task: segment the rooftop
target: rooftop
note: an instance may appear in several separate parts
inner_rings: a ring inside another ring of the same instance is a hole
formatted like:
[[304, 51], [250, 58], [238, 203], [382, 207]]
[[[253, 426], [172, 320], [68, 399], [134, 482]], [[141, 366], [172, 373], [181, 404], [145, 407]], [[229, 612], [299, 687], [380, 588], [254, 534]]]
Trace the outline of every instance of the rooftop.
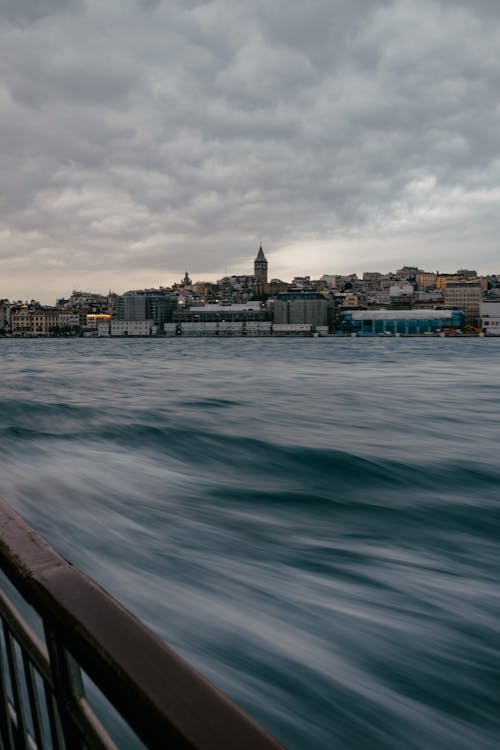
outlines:
[[350, 313], [353, 320], [412, 320], [451, 319], [455, 311], [450, 309], [423, 309], [405, 310], [392, 310], [387, 309], [379, 310], [354, 310]]

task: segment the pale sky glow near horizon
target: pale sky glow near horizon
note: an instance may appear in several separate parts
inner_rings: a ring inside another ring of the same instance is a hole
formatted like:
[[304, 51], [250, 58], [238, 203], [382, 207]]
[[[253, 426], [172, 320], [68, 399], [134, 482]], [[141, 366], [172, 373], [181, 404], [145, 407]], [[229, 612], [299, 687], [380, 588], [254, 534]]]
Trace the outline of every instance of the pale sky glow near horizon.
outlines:
[[293, 276], [394, 270], [404, 265], [451, 272], [466, 266], [482, 273], [500, 273], [500, 2], [494, 0], [85, 0], [0, 0], [0, 131], [2, 135], [0, 213], [0, 298], [39, 299], [47, 304], [77, 288], [105, 292], [172, 284], [188, 270], [193, 280], [214, 280], [227, 273], [251, 273], [260, 240], [269, 261], [269, 275], [289, 281]]

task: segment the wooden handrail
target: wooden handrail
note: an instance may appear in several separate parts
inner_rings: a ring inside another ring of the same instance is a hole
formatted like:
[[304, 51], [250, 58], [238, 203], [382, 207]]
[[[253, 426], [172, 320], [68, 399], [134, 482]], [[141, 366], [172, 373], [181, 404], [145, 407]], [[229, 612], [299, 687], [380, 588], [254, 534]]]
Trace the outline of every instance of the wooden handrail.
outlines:
[[197, 750], [278, 750], [281, 746], [254, 721], [165, 644], [140, 621], [94, 581], [62, 557], [17, 514], [6, 502], [0, 499], [0, 567], [23, 597], [42, 618], [46, 632], [51, 634], [89, 676], [146, 745], [151, 748], [175, 747]]

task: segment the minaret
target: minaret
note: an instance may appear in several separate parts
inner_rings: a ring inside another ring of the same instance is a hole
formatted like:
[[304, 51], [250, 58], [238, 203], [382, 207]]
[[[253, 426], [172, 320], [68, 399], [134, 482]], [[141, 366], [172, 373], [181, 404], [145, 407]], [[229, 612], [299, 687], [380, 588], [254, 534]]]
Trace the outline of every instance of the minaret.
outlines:
[[260, 285], [267, 284], [268, 263], [264, 255], [262, 245], [260, 245], [258, 253], [254, 262], [254, 275], [255, 275], [257, 284]]

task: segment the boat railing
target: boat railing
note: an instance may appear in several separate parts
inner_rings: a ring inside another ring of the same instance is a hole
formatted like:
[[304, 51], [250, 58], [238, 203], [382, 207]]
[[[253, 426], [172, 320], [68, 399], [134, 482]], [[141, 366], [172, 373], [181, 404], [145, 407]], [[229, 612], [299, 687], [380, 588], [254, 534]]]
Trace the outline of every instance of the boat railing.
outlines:
[[[56, 750], [110, 750], [117, 747], [113, 733], [103, 717], [98, 718], [87, 695], [85, 684], [90, 680], [115, 709], [139, 740], [139, 747], [199, 750], [276, 750], [281, 746], [254, 721], [165, 644], [140, 621], [90, 578], [62, 557], [4, 501], [0, 499], [0, 568], [15, 589], [15, 597], [6, 584], [0, 592], [0, 747], [4, 750], [40, 750], [47, 747]], [[39, 636], [13, 601], [19, 593], [23, 604], [36, 612], [42, 623]]]

